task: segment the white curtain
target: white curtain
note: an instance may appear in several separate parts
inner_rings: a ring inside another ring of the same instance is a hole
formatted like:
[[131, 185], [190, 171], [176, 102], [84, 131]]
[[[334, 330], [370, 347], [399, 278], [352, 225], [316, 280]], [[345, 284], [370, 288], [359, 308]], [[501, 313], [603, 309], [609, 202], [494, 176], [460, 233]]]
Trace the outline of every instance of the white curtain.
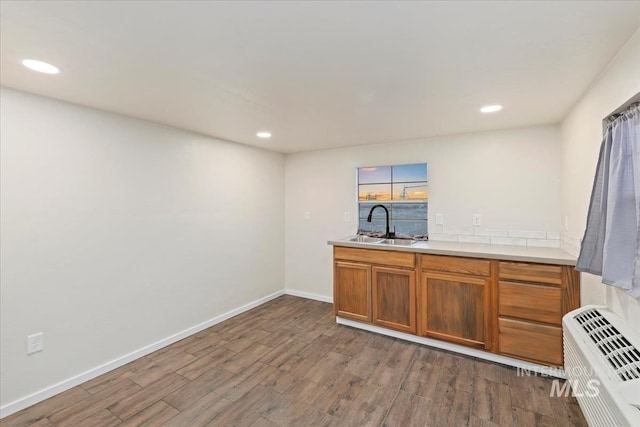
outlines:
[[609, 121], [601, 147], [587, 219], [587, 224], [576, 269], [582, 271], [602, 276], [603, 283], [627, 290], [629, 294], [635, 298], [640, 299], [640, 104], [635, 104], [624, 112]]

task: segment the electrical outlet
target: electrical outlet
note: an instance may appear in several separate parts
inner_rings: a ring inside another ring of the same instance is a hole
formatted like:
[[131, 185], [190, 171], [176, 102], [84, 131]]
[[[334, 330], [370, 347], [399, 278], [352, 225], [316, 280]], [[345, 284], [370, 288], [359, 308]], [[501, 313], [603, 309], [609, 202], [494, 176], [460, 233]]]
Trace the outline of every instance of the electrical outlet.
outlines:
[[311, 213], [309, 211], [305, 211], [304, 213], [304, 217], [307, 221], [311, 219]]
[[33, 353], [38, 352], [43, 350], [44, 343], [43, 338], [43, 332], [42, 332], [27, 336], [27, 353], [28, 355]]
[[473, 218], [472, 222], [473, 226], [481, 226], [482, 224], [482, 215], [480, 214], [473, 214]]
[[443, 225], [444, 222], [443, 215], [442, 213], [436, 213], [435, 216], [435, 221], [436, 225]]
[[351, 220], [351, 213], [349, 211], [345, 211], [344, 214], [344, 221], [346, 222], [350, 222]]

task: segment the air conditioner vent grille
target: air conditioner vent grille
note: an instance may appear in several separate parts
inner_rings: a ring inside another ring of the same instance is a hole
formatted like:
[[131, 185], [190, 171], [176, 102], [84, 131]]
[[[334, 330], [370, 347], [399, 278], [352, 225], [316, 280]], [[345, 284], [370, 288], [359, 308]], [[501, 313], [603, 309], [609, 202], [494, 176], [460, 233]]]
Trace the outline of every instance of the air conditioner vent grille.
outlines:
[[591, 338], [605, 358], [618, 375], [624, 381], [628, 381], [640, 378], [640, 351], [633, 345], [596, 309], [589, 309], [575, 316], [575, 320], [579, 323], [587, 335]]

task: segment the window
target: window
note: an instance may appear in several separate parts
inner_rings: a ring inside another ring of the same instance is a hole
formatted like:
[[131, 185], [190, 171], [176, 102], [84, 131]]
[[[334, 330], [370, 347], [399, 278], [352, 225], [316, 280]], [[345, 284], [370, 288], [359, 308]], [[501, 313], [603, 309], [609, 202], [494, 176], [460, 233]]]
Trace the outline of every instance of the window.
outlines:
[[427, 163], [422, 163], [401, 165], [368, 167], [358, 168], [358, 192], [359, 218], [358, 233], [385, 232], [385, 211], [379, 208], [374, 211], [371, 223], [367, 222], [367, 218], [372, 207], [379, 203], [388, 208], [391, 232], [395, 228], [396, 234], [409, 237], [426, 237], [428, 230], [427, 224], [428, 202], [427, 179]]

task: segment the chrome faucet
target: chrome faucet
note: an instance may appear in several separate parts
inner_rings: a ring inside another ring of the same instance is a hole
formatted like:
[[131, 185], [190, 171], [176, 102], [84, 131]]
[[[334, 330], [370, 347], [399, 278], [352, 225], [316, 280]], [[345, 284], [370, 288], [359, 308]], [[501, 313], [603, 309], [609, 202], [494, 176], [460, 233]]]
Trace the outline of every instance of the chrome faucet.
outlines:
[[367, 220], [370, 223], [372, 220], [372, 216], [373, 212], [376, 208], [380, 207], [384, 209], [386, 214], [386, 231], [385, 238], [389, 239], [390, 238], [395, 238], [395, 225], [394, 227], [394, 231], [390, 233], [389, 226], [389, 212], [387, 208], [383, 205], [382, 204], [378, 204], [374, 206], [373, 206], [370, 211]]

